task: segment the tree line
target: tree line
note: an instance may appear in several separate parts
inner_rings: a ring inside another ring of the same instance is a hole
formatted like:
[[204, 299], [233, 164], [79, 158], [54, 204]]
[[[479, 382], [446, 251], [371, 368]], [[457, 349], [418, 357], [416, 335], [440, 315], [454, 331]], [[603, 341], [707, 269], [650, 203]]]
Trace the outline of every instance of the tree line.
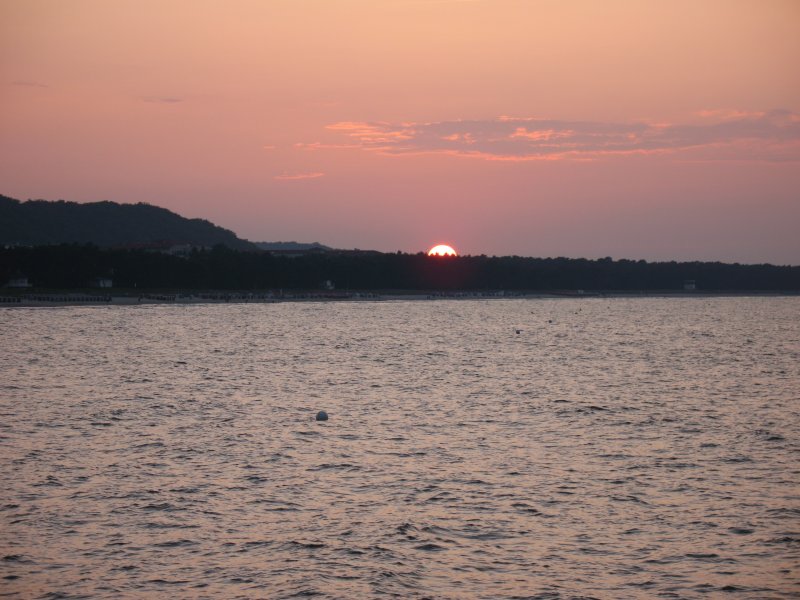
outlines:
[[144, 250], [98, 248], [93, 245], [54, 245], [5, 248], [0, 251], [0, 285], [14, 278], [26, 277], [34, 287], [46, 289], [72, 289], [89, 287], [97, 277], [113, 278], [113, 288], [192, 290], [210, 289], [229, 290], [311, 290], [320, 288], [329, 280], [340, 290], [428, 290], [432, 291], [483, 290], [546, 291], [550, 290], [635, 291], [682, 290], [687, 280], [694, 280], [699, 291], [800, 291], [800, 266], [748, 265], [713, 262], [648, 262], [641, 260], [588, 259], [468, 256], [454, 257], [429, 257], [423, 254], [364, 252], [320, 252], [294, 257], [275, 255], [265, 252], [239, 251], [221, 245], [208, 249], [196, 249], [182, 257]]

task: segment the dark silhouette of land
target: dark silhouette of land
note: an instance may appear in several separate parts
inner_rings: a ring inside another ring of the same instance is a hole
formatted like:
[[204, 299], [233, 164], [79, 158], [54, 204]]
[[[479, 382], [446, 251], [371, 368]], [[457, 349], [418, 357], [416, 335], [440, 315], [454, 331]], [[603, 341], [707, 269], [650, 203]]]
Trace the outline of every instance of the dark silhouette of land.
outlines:
[[304, 243], [292, 241], [284, 242], [253, 242], [259, 249], [272, 252], [297, 252], [320, 251], [329, 251], [334, 249], [316, 242], [310, 243]]
[[0, 195], [0, 244], [36, 245], [70, 243], [90, 243], [102, 247], [146, 246], [159, 244], [165, 247], [180, 245], [203, 246], [211, 247], [218, 244], [241, 250], [256, 249], [255, 244], [239, 238], [233, 232], [215, 225], [204, 219], [187, 219], [169, 210], [148, 204], [121, 204], [109, 201], [90, 203], [82, 203], [59, 201], [31, 200], [24, 202]]
[[276, 242], [251, 243], [203, 219], [187, 219], [165, 209], [145, 204], [51, 202], [41, 200], [22, 202], [0, 195], [0, 285], [62, 290], [96, 286], [142, 290], [329, 290], [479, 291], [504, 290], [521, 292], [572, 291], [683, 291], [730, 292], [741, 291], [796, 292], [800, 289], [800, 266], [726, 264], [717, 262], [651, 262], [628, 260], [467, 256], [457, 257], [430, 257], [420, 254], [333, 250], [318, 243]]
[[220, 245], [210, 249], [194, 249], [181, 256], [139, 249], [103, 249], [90, 245], [59, 245], [55, 246], [15, 247], [0, 250], [0, 283], [23, 277], [37, 289], [71, 289], [88, 287], [96, 278], [110, 278], [115, 289], [228, 290], [258, 290], [277, 289], [316, 290], [334, 287], [338, 290], [413, 290], [436, 291], [472, 290], [547, 291], [559, 290], [608, 291], [682, 291], [694, 281], [698, 291], [715, 292], [753, 291], [800, 292], [800, 266], [789, 266], [728, 264], [715, 262], [650, 262], [627, 260], [467, 256], [455, 257], [430, 257], [420, 254], [347, 251], [317, 252], [295, 256], [277, 255], [267, 252], [238, 251]]

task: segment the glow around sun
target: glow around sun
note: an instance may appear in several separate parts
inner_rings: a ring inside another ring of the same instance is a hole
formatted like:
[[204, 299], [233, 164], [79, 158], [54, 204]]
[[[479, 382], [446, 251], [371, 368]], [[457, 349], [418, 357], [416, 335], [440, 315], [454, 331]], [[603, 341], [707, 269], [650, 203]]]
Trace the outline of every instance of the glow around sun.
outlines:
[[454, 248], [448, 245], [443, 244], [439, 244], [431, 248], [428, 252], [428, 256], [457, 256], [457, 253]]

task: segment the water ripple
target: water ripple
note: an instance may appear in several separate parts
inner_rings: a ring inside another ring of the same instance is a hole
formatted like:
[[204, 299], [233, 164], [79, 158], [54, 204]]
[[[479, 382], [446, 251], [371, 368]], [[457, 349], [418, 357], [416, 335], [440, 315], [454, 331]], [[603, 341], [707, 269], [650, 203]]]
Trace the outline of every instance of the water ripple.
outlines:
[[[474, 598], [562, 600], [584, 598], [795, 598], [800, 587], [800, 460], [800, 300], [795, 298], [597, 299], [527, 301], [465, 301], [118, 307], [2, 308], [0, 359], [0, 596], [11, 598]], [[329, 422], [313, 421], [318, 410], [329, 412]]]

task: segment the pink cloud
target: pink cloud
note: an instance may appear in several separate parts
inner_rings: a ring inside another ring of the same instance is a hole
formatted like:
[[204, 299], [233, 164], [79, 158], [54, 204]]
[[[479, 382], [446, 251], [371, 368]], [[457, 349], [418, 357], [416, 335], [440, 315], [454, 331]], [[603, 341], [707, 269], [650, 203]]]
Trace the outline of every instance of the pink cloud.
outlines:
[[541, 130], [529, 130], [524, 127], [517, 127], [517, 128], [510, 138], [524, 138], [535, 141], [571, 137], [575, 132], [570, 130], [558, 131], [553, 129]]
[[301, 180], [314, 179], [322, 177], [325, 175], [323, 172], [307, 172], [303, 173], [286, 173], [279, 175], [274, 176], [274, 179], [282, 181], [294, 181]]
[[703, 109], [705, 110], [700, 110], [695, 113], [698, 116], [705, 119], [728, 120], [750, 118], [759, 118], [765, 116], [766, 113], [757, 111], [750, 111], [734, 109]]
[[15, 80], [10, 83], [10, 85], [15, 86], [37, 88], [49, 88], [50, 86], [36, 81], [28, 80]]
[[183, 98], [175, 97], [159, 97], [156, 96], [152, 97], [146, 97], [142, 98], [142, 101], [147, 103], [168, 104], [177, 104], [183, 102], [184, 100]]
[[417, 133], [414, 129], [410, 128], [408, 124], [392, 125], [388, 123], [341, 122], [329, 125], [325, 128], [332, 130], [341, 132], [362, 142], [366, 141], [372, 144], [391, 143], [395, 143], [413, 139]]
[[449, 121], [424, 123], [340, 122], [326, 126], [331, 131], [348, 137], [348, 144], [327, 144], [319, 142], [301, 145], [307, 149], [354, 148], [390, 155], [441, 154], [490, 160], [521, 161], [546, 160], [595, 160], [607, 157], [641, 155], [678, 154], [705, 152], [710, 158], [721, 160], [745, 160], [800, 161], [800, 116], [789, 111], [750, 112], [725, 110], [702, 112], [703, 122], [699, 124], [633, 122], [623, 123], [555, 120], [526, 117], [502, 116], [491, 120]]

